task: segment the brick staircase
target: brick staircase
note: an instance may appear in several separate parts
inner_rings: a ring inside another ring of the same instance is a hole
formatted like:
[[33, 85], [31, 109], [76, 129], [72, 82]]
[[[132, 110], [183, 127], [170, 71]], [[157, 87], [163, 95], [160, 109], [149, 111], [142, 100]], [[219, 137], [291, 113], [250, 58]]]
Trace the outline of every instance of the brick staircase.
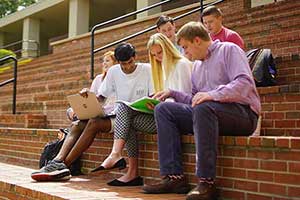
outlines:
[[[255, 8], [247, 8], [244, 0], [233, 0], [218, 4], [225, 14], [225, 25], [236, 30], [244, 38], [247, 49], [259, 47], [271, 48], [275, 58], [278, 70], [278, 86], [262, 88], [258, 88], [262, 104], [262, 126], [261, 137], [220, 137], [219, 141], [220, 145], [218, 163], [218, 183], [220, 191], [220, 199], [274, 200], [300, 199], [300, 73], [300, 1], [286, 0]], [[82, 177], [90, 181], [77, 183], [76, 179], [59, 185], [57, 191], [47, 190], [48, 185], [55, 185], [59, 183], [31, 183], [29, 176], [32, 170], [27, 168], [37, 169], [40, 153], [45, 143], [56, 138], [57, 128], [70, 125], [65, 115], [67, 105], [66, 96], [78, 92], [81, 88], [90, 86], [89, 50], [90, 40], [89, 35], [74, 40], [57, 43], [53, 46], [53, 54], [35, 59], [30, 63], [19, 68], [18, 77], [17, 109], [18, 115], [11, 115], [12, 86], [5, 86], [0, 89], [0, 156], [1, 162], [10, 164], [15, 166], [0, 165], [1, 169], [9, 168], [18, 173], [19, 180], [6, 174], [0, 177], [0, 200], [3, 195], [7, 199], [75, 199], [78, 191], [70, 192], [69, 196], [60, 192], [66, 185], [74, 190], [82, 187], [83, 194], [76, 199], [104, 199], [107, 197], [102, 193], [105, 188], [105, 180], [118, 176], [121, 172], [112, 172], [103, 177]], [[139, 165], [140, 174], [144, 177], [147, 183], [151, 183], [159, 178], [157, 146], [157, 136], [140, 133], [139, 138], [141, 151]], [[98, 47], [154, 24], [157, 15], [146, 19], [127, 23], [104, 29], [98, 32], [95, 39]], [[84, 173], [98, 165], [108, 154], [112, 145], [112, 134], [99, 133], [91, 147], [82, 155], [82, 168]], [[183, 141], [185, 173], [192, 184], [197, 183], [194, 176], [195, 158], [193, 136], [183, 136]], [[184, 199], [184, 195], [154, 196], [141, 195], [139, 188], [129, 190], [129, 195], [123, 190], [117, 191], [113, 188], [109, 188], [110, 193], [117, 192], [124, 195], [117, 196], [113, 194], [106, 199], [138, 199]], [[130, 40], [137, 48], [138, 60], [147, 62], [146, 44], [151, 32]], [[175, 23], [179, 27], [189, 20], [198, 20], [200, 14], [196, 13]], [[168, 14], [176, 16], [185, 11], [192, 9], [196, 5], [191, 5], [180, 9], [173, 10]], [[0, 82], [12, 77], [12, 71], [8, 70], [0, 74]], [[96, 73], [100, 72], [97, 54], [96, 63]], [[16, 166], [28, 167], [22, 169]], [[20, 170], [27, 171], [22, 174]]]

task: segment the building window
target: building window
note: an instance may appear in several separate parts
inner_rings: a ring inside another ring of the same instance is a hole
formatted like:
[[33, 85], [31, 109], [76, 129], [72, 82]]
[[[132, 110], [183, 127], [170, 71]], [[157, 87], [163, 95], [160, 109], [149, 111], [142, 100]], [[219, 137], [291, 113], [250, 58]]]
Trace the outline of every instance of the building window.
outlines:
[[283, 0], [251, 0], [251, 8], [263, 5], [270, 4], [276, 2], [281, 1]]

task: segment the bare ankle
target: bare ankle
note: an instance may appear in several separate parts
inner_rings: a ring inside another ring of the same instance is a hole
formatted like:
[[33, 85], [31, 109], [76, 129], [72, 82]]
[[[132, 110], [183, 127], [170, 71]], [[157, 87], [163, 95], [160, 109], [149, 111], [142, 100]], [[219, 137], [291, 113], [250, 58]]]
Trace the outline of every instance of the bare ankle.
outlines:
[[121, 154], [117, 152], [111, 152], [111, 155], [110, 153], [109, 158], [116, 159], [116, 158], [120, 158], [121, 156]]

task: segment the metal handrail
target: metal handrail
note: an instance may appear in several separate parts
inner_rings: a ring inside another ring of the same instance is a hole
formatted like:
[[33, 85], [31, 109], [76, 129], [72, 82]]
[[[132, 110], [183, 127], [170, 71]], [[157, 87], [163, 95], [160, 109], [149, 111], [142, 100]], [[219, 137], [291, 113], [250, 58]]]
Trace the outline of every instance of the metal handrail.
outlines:
[[124, 15], [102, 23], [95, 25], [91, 30], [91, 79], [95, 78], [94, 77], [94, 53], [97, 53], [95, 52], [94, 51], [94, 39], [95, 31], [101, 27], [103, 27], [103, 26], [120, 20], [135, 15], [153, 8], [167, 3], [174, 0], [165, 0], [161, 2], [160, 2], [144, 8], [138, 10]]
[[7, 60], [11, 60], [10, 59], [14, 61], [14, 78], [10, 79], [7, 80], [1, 83], [0, 82], [0, 87], [1, 87], [12, 82], [14, 83], [13, 86], [13, 105], [12, 109], [13, 114], [16, 114], [16, 100], [17, 84], [17, 59], [15, 57], [11, 56], [7, 56], [5, 57], [0, 59], [0, 63]]
[[[101, 47], [94, 50], [94, 41], [92, 42], [91, 53], [91, 79], [95, 78], [94, 77], [94, 54], [98, 52], [111, 47], [115, 45], [125, 41], [136, 37], [150, 31], [155, 29], [158, 26], [154, 25], [143, 30], [125, 37], [119, 40], [117, 40]], [[203, 0], [200, 0], [200, 7], [192, 10], [190, 11], [173, 18], [174, 20], [175, 21], [189, 15], [199, 11], [203, 12], [203, 9], [209, 6], [215, 5], [224, 1], [225, 0], [217, 0], [213, 2], [205, 4], [203, 4]], [[94, 40], [93, 35], [92, 36], [92, 40]]]

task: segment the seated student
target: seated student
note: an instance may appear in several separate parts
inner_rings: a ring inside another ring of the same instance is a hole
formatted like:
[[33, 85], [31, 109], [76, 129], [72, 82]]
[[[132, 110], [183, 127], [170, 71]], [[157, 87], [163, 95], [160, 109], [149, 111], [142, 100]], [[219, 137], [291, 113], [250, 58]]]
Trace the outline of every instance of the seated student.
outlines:
[[236, 32], [227, 28], [222, 25], [223, 18], [221, 10], [215, 6], [210, 6], [206, 8], [203, 11], [201, 16], [203, 20], [203, 22], [209, 33], [213, 41], [217, 39], [218, 39], [222, 42], [232, 42], [239, 46], [240, 48], [244, 49], [244, 42], [240, 35]]
[[[95, 137], [97, 132], [112, 132], [114, 123], [113, 118], [99, 118], [97, 124], [92, 123], [92, 120], [78, 120], [75, 112], [74, 114], [72, 107], [67, 110], [67, 117], [72, 121], [70, 133], [67, 135], [65, 140], [61, 148], [56, 157], [45, 166], [39, 170], [31, 174], [31, 177], [35, 180], [39, 181], [48, 180], [68, 180], [71, 176], [70, 171], [68, 168], [92, 143]], [[102, 66], [103, 73], [96, 76], [91, 85], [90, 89], [84, 87], [80, 92], [81, 95], [85, 95], [89, 91], [99, 95], [98, 91], [106, 76], [108, 69], [116, 63], [113, 51], [109, 51], [104, 54]], [[87, 124], [93, 124], [94, 128], [99, 131], [92, 132], [95, 134], [90, 134], [87, 127], [91, 127], [92, 126]], [[111, 107], [114, 102], [110, 101], [110, 102], [105, 104], [105, 107]]]
[[[135, 63], [135, 49], [130, 43], [122, 43], [115, 48], [115, 57], [119, 64], [114, 66], [109, 69], [105, 78], [101, 86], [102, 87], [108, 88], [106, 93], [102, 94], [100, 88], [97, 94], [100, 94], [99, 99], [102, 99], [102, 96], [106, 97], [115, 96], [117, 100], [133, 101], [154, 92], [151, 80], [151, 69], [149, 64]], [[70, 178], [70, 172], [68, 168], [72, 162], [76, 160], [81, 154], [85, 150], [90, 146], [95, 136], [99, 132], [108, 132], [111, 128], [111, 120], [108, 118], [98, 118], [89, 119], [86, 126], [81, 124], [85, 122], [79, 121], [77, 126], [72, 126], [72, 129], [79, 129], [74, 132], [82, 132], [81, 137], [70, 133], [70, 138], [76, 137], [76, 139], [69, 139], [74, 142], [64, 142], [63, 147], [65, 146], [66, 151], [61, 151], [56, 158], [40, 170], [36, 172], [32, 173], [32, 178], [38, 181], [49, 180], [62, 180]], [[122, 159], [116, 163], [116, 166], [121, 169], [126, 167], [126, 163], [124, 159]]]
[[[106, 170], [111, 168], [116, 161], [120, 159], [122, 150], [125, 144], [128, 152], [129, 160], [129, 169], [125, 175], [108, 183], [108, 185], [115, 186], [133, 186], [140, 185], [138, 181], [142, 178], [138, 176], [138, 142], [136, 136], [136, 131], [148, 132], [152, 133], [156, 132], [154, 116], [150, 114], [145, 114], [131, 109], [122, 103], [118, 108], [118, 114], [116, 118], [114, 137], [114, 143], [111, 154], [108, 157], [97, 170]], [[147, 48], [148, 50], [149, 58], [152, 69], [152, 77], [154, 84], [155, 92], [161, 91], [168, 88], [176, 90], [183, 91], [187, 93], [191, 93], [191, 87], [190, 76], [192, 67], [192, 63], [182, 56], [179, 52], [167, 37], [160, 33], [158, 33], [151, 36], [148, 42]]]
[[181, 53], [183, 53], [183, 49], [178, 45], [177, 46], [176, 39], [176, 28], [175, 23], [172, 17], [166, 16], [167, 15], [162, 15], [157, 19], [156, 24], [157, 28], [156, 29], [158, 33], [161, 33], [165, 35], [174, 45], [180, 52]]
[[154, 109], [158, 135], [159, 159], [160, 173], [163, 177], [163, 181], [157, 184], [143, 186], [143, 190], [147, 193], [183, 193], [188, 191], [188, 185], [183, 173], [181, 142], [181, 134], [190, 133], [194, 133], [196, 152], [196, 175], [198, 178], [198, 186], [187, 194], [187, 200], [193, 200], [197, 199], [206, 200], [213, 200], [216, 194], [215, 180], [216, 176], [216, 166], [219, 135], [232, 135], [236, 136], [241, 135], [247, 136], [251, 134], [256, 126], [258, 116], [261, 110], [260, 101], [245, 53], [237, 46], [229, 42], [212, 41], [203, 25], [199, 22], [191, 22], [184, 25], [179, 31], [177, 35], [178, 42], [185, 52], [195, 60], [191, 79], [192, 83], [192, 95], [173, 90], [167, 90], [155, 95], [154, 98], [162, 99], [172, 97], [177, 101], [175, 102], [164, 102], [157, 105]]
[[[98, 91], [103, 81], [106, 76], [108, 69], [112, 66], [116, 64], [117, 64], [117, 62], [115, 58], [114, 53], [113, 51], [109, 51], [105, 53], [104, 53], [103, 57], [102, 68], [103, 73], [96, 76], [92, 82], [90, 89], [86, 88], [83, 88], [80, 92], [80, 94], [85, 95], [89, 91], [94, 93], [99, 96]], [[74, 113], [72, 108], [70, 107], [67, 111], [67, 117], [68, 117], [70, 121], [74, 121], [78, 120], [76, 114]], [[107, 106], [112, 106], [110, 105], [115, 103], [114, 102], [115, 98], [111, 98], [107, 103], [106, 101]]]

